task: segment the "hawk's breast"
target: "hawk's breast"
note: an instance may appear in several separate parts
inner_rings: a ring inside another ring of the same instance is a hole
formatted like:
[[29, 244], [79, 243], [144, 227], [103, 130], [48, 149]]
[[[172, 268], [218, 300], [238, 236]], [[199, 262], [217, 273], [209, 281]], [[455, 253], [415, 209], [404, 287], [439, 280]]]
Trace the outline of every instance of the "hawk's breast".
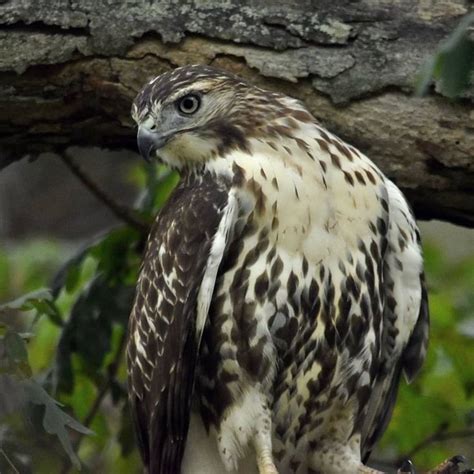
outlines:
[[[337, 148], [344, 146], [335, 140], [323, 148], [315, 138], [310, 146], [294, 140], [276, 144], [259, 141], [253, 146], [252, 153], [232, 152], [236, 194], [245, 205], [236, 227], [239, 231], [231, 242], [218, 275], [201, 357], [200, 393], [204, 421], [220, 430], [229, 410], [235, 410], [250, 387], [268, 395], [274, 411], [275, 450], [283, 458], [285, 452], [305, 452], [304, 444], [327, 426], [337, 400], [342, 404], [358, 394], [368, 395], [372, 366], [378, 355], [382, 312], [381, 283], [382, 257], [387, 216], [383, 205], [384, 187], [378, 171], [361, 154], [343, 158]], [[355, 422], [359, 408], [352, 404], [346, 409], [355, 413], [346, 415]], [[350, 433], [352, 426], [344, 427]], [[318, 137], [316, 127], [312, 133]]]

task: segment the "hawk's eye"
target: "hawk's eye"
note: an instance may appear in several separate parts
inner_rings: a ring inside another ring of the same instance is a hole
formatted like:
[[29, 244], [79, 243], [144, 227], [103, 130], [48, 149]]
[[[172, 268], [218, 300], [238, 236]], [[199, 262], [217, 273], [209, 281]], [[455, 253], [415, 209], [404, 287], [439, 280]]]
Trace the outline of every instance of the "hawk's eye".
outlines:
[[179, 99], [178, 103], [178, 107], [179, 111], [185, 114], [191, 114], [195, 113], [198, 109], [200, 105], [200, 99], [197, 95], [189, 94]]

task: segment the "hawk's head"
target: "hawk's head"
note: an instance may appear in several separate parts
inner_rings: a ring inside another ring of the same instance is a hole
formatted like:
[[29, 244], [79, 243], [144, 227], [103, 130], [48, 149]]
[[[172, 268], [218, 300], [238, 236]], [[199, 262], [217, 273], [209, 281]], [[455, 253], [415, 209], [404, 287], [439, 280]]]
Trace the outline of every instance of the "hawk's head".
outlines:
[[248, 151], [249, 139], [265, 132], [264, 128], [273, 120], [289, 115], [291, 109], [303, 111], [298, 102], [283, 95], [263, 90], [229, 73], [207, 66], [193, 65], [178, 68], [159, 76], [147, 84], [138, 95], [132, 107], [132, 115], [138, 126], [138, 144], [141, 154], [147, 159], [157, 156], [174, 168], [191, 167], [225, 154], [229, 149], [240, 149]]

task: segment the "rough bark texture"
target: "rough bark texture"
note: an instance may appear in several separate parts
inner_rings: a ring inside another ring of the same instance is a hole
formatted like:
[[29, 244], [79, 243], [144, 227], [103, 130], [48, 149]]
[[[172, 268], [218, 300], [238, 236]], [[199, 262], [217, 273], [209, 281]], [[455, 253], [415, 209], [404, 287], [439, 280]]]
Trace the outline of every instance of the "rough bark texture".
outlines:
[[146, 0], [0, 0], [0, 168], [26, 154], [34, 156], [43, 151], [60, 151], [71, 145], [97, 145], [102, 147], [134, 149], [135, 145], [134, 131], [129, 115], [130, 101], [146, 81], [172, 67], [190, 63], [207, 63], [229, 69], [264, 87], [277, 89], [301, 99], [326, 126], [367, 153], [407, 194], [419, 217], [443, 219], [474, 226], [474, 126], [473, 93], [469, 90], [462, 102], [452, 103], [433, 90], [430, 96], [420, 99], [412, 98], [412, 85], [423, 62], [453, 29], [469, 6], [462, 0], [345, 0], [242, 2], [236, 0], [203, 2]]

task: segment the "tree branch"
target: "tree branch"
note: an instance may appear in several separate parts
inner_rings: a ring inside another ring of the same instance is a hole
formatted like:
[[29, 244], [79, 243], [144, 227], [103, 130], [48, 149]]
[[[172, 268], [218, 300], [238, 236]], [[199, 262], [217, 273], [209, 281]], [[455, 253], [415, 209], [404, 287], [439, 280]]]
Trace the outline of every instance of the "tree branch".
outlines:
[[12, 469], [14, 473], [15, 474], [20, 474], [18, 470], [10, 459], [7, 455], [4, 450], [0, 448], [0, 452], [7, 462]]
[[465, 438], [474, 437], [474, 429], [465, 429], [454, 431], [448, 432], [446, 426], [442, 425], [436, 432], [435, 432], [423, 439], [419, 442], [407, 453], [396, 461], [399, 465], [404, 459], [409, 459], [415, 456], [419, 452], [426, 448], [432, 444], [445, 441], [456, 439], [461, 439]]
[[[470, 428], [447, 432], [447, 426], [443, 423], [435, 432], [427, 436], [416, 444], [411, 450], [395, 459], [370, 459], [370, 465], [374, 466], [378, 469], [390, 470], [399, 468], [406, 459], [413, 459], [414, 456], [424, 449], [435, 443], [458, 439], [462, 439], [472, 437], [474, 438], [474, 428]], [[429, 473], [434, 472], [438, 472], [436, 469], [428, 471]]]
[[474, 173], [472, 119], [473, 87], [458, 101], [446, 100], [434, 86], [426, 98], [413, 98], [412, 91], [421, 67], [469, 10], [464, 0], [436, 2], [436, 7], [425, 1], [319, 2], [314, 12], [308, 12], [308, 1], [293, 1], [291, 12], [281, 8], [278, 2], [262, 2], [243, 9], [238, 1], [191, 2], [192, 8], [179, 2], [171, 9], [167, 0], [118, 2], [111, 19], [106, 2], [92, 2], [86, 7], [72, 7], [47, 0], [37, 0], [34, 13], [21, 2], [0, 2], [0, 168], [25, 155], [35, 156], [44, 151], [59, 152], [69, 146], [96, 146], [113, 149], [135, 149], [135, 138], [130, 113], [131, 102], [143, 85], [157, 75], [176, 66], [195, 63], [208, 64], [234, 72], [261, 87], [279, 91], [300, 99], [325, 126], [368, 155], [407, 195], [417, 216], [426, 219], [441, 219], [474, 227]]
[[71, 156], [67, 156], [67, 152], [60, 155], [62, 160], [71, 171], [89, 190], [95, 197], [111, 210], [112, 213], [121, 220], [144, 234], [148, 234], [149, 230], [149, 227], [147, 223], [136, 216], [132, 210], [120, 204], [116, 203], [112, 197], [104, 192], [75, 162]]

